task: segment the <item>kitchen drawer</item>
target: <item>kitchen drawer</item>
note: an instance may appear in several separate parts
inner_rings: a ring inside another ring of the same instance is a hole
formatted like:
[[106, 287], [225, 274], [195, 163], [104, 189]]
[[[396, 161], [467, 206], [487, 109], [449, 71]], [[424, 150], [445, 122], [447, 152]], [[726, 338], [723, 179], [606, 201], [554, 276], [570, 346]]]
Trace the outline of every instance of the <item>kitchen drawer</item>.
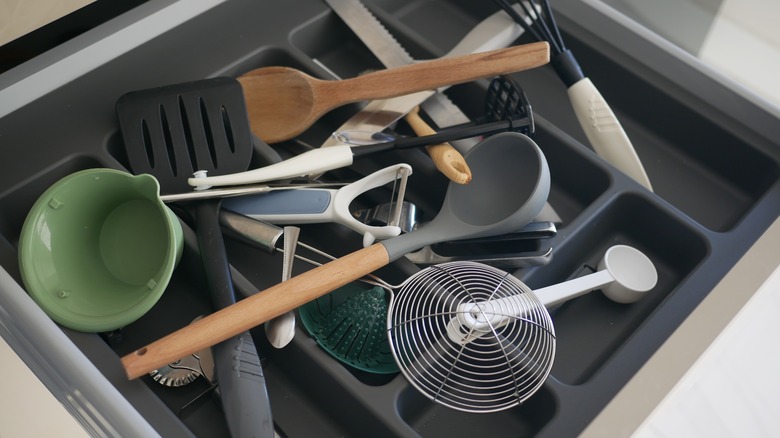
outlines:
[[[620, 119], [645, 166], [656, 193], [649, 192], [594, 154], [575, 118], [562, 85], [549, 66], [515, 74], [534, 108], [537, 131], [534, 138], [548, 160], [552, 181], [549, 202], [563, 219], [556, 236], [548, 241], [555, 251], [550, 264], [516, 270], [515, 275], [534, 289], [586, 274], [608, 247], [620, 243], [637, 247], [651, 258], [659, 272], [659, 284], [645, 299], [631, 305], [617, 304], [594, 292], [551, 310], [557, 334], [557, 356], [551, 374], [537, 393], [521, 406], [491, 414], [463, 414], [427, 400], [399, 374], [375, 375], [342, 364], [325, 353], [299, 324], [293, 343], [280, 351], [270, 347], [261, 328], [251, 331], [261, 354], [276, 426], [283, 436], [445, 436], [467, 431], [485, 436], [569, 436], [580, 433], [767, 228], [780, 213], [780, 135], [756, 121], [772, 119], [766, 111], [721, 86], [683, 59], [672, 58], [659, 42], [643, 39], [623, 23], [601, 26], [597, 7], [584, 2], [556, 1], [563, 37]], [[49, 185], [77, 170], [100, 167], [128, 170], [114, 105], [121, 94], [136, 90], [218, 76], [236, 76], [261, 66], [287, 65], [326, 79], [330, 75], [315, 59], [343, 78], [382, 66], [356, 37], [320, 0], [298, 0], [292, 8], [288, 2], [229, 0], [90, 70], [0, 119], [0, 262], [21, 285], [16, 252], [22, 224], [30, 207]], [[112, 334], [88, 334], [61, 330], [157, 431], [164, 435], [226, 436], [226, 425], [213, 395], [183, 410], [209, 386], [200, 380], [179, 389], [161, 386], [148, 377], [127, 382], [118, 358], [211, 311], [192, 230], [185, 226], [185, 253], [163, 298], [143, 318]], [[444, 55], [472, 27], [495, 10], [492, 3], [461, 0], [366, 0], [367, 5], [417, 60]], [[411, 150], [361, 158], [354, 166], [327, 174], [326, 179], [354, 178], [400, 160], [414, 165], [407, 198], [420, 207], [423, 221], [436, 216], [447, 181], [434, 170], [421, 150]], [[278, 282], [282, 259], [228, 238], [228, 251], [239, 293], [246, 297]], [[285, 157], [322, 142], [360, 107], [354, 103], [332, 111], [296, 139], [272, 146]], [[300, 239], [339, 256], [361, 248], [361, 236], [336, 225], [304, 225]], [[487, 80], [449, 88], [446, 94], [470, 116], [481, 115]], [[396, 284], [419, 268], [404, 258], [379, 273]], [[256, 151], [253, 166], [265, 165], [263, 155]], [[31, 321], [13, 321], [23, 330]], [[309, 267], [296, 263], [296, 274]]]

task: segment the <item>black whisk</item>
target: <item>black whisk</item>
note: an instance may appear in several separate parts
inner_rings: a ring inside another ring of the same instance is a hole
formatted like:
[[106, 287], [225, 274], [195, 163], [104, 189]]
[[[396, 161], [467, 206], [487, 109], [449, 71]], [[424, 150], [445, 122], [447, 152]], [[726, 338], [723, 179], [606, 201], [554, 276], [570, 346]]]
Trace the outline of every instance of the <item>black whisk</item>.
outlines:
[[559, 30], [548, 0], [537, 1], [533, 0], [516, 3], [528, 19], [524, 18], [507, 0], [494, 0], [503, 10], [529, 34], [539, 41], [546, 41], [550, 44], [551, 58], [550, 62], [558, 75], [568, 88], [585, 78], [579, 64], [565, 44]]
[[583, 73], [579, 64], [571, 52], [566, 46], [561, 35], [548, 0], [527, 0], [516, 3], [505, 0], [492, 0], [498, 5], [533, 38], [539, 41], [547, 41], [550, 45], [551, 56], [550, 63], [567, 88], [576, 116], [595, 152], [614, 166], [650, 190], [652, 189], [649, 179], [628, 137], [609, 106], [591, 81]]

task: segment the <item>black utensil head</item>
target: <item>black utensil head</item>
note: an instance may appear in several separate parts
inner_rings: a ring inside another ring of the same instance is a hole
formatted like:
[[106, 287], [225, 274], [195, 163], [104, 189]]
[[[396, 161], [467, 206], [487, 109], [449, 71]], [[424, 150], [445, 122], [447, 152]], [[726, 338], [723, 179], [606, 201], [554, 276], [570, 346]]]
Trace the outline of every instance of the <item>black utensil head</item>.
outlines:
[[119, 97], [116, 108], [130, 169], [134, 174], [149, 173], [158, 178], [162, 193], [179, 193], [193, 190], [186, 182], [196, 170], [206, 170], [210, 176], [240, 172], [249, 168], [252, 152], [252, 136], [241, 86], [236, 79], [225, 77], [209, 79], [131, 92]]
[[501, 75], [492, 80], [487, 91], [485, 103], [485, 113], [487, 118], [494, 121], [512, 121], [519, 122], [518, 128], [514, 130], [530, 137], [532, 137], [535, 130], [533, 112], [529, 100], [521, 87], [509, 76], [505, 75]]

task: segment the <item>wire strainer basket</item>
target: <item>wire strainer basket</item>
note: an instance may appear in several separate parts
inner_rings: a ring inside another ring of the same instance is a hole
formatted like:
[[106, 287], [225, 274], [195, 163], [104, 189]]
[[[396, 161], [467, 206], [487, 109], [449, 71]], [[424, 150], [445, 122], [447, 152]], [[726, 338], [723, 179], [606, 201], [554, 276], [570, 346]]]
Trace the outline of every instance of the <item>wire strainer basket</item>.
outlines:
[[[531, 290], [512, 275], [490, 266], [471, 262], [452, 262], [429, 267], [413, 275], [393, 297], [388, 314], [388, 337], [393, 354], [401, 371], [413, 386], [433, 401], [464, 412], [485, 413], [504, 410], [520, 404], [539, 389], [549, 374], [555, 355], [555, 334], [552, 321], [547, 310]], [[496, 315], [493, 308], [490, 315], [479, 315], [481, 307], [471, 305], [509, 297], [504, 323], [481, 328], [479, 333], [473, 333], [476, 328], [464, 329], [472, 335], [469, 342], [456, 342], [448, 330], [466, 304], [470, 306], [471, 317], [489, 320]]]

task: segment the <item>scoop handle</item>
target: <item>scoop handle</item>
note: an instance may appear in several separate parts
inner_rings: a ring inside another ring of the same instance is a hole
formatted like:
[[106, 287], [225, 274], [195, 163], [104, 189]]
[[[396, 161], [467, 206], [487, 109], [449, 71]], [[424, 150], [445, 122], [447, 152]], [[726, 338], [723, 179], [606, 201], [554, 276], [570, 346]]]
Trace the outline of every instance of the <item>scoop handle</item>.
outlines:
[[330, 98], [320, 100], [338, 105], [365, 100], [389, 98], [421, 91], [438, 89], [439, 87], [464, 83], [484, 78], [526, 70], [549, 63], [549, 44], [545, 42], [538, 42], [508, 48], [450, 58], [442, 58], [379, 71], [340, 81], [320, 81], [319, 85], [323, 93], [331, 94]]
[[381, 244], [375, 244], [369, 247], [359, 250], [278, 284], [197, 321], [123, 357], [121, 361], [129, 378], [134, 379], [144, 375], [150, 371], [185, 356], [209, 347], [294, 309], [388, 264], [389, 258], [387, 251]]

